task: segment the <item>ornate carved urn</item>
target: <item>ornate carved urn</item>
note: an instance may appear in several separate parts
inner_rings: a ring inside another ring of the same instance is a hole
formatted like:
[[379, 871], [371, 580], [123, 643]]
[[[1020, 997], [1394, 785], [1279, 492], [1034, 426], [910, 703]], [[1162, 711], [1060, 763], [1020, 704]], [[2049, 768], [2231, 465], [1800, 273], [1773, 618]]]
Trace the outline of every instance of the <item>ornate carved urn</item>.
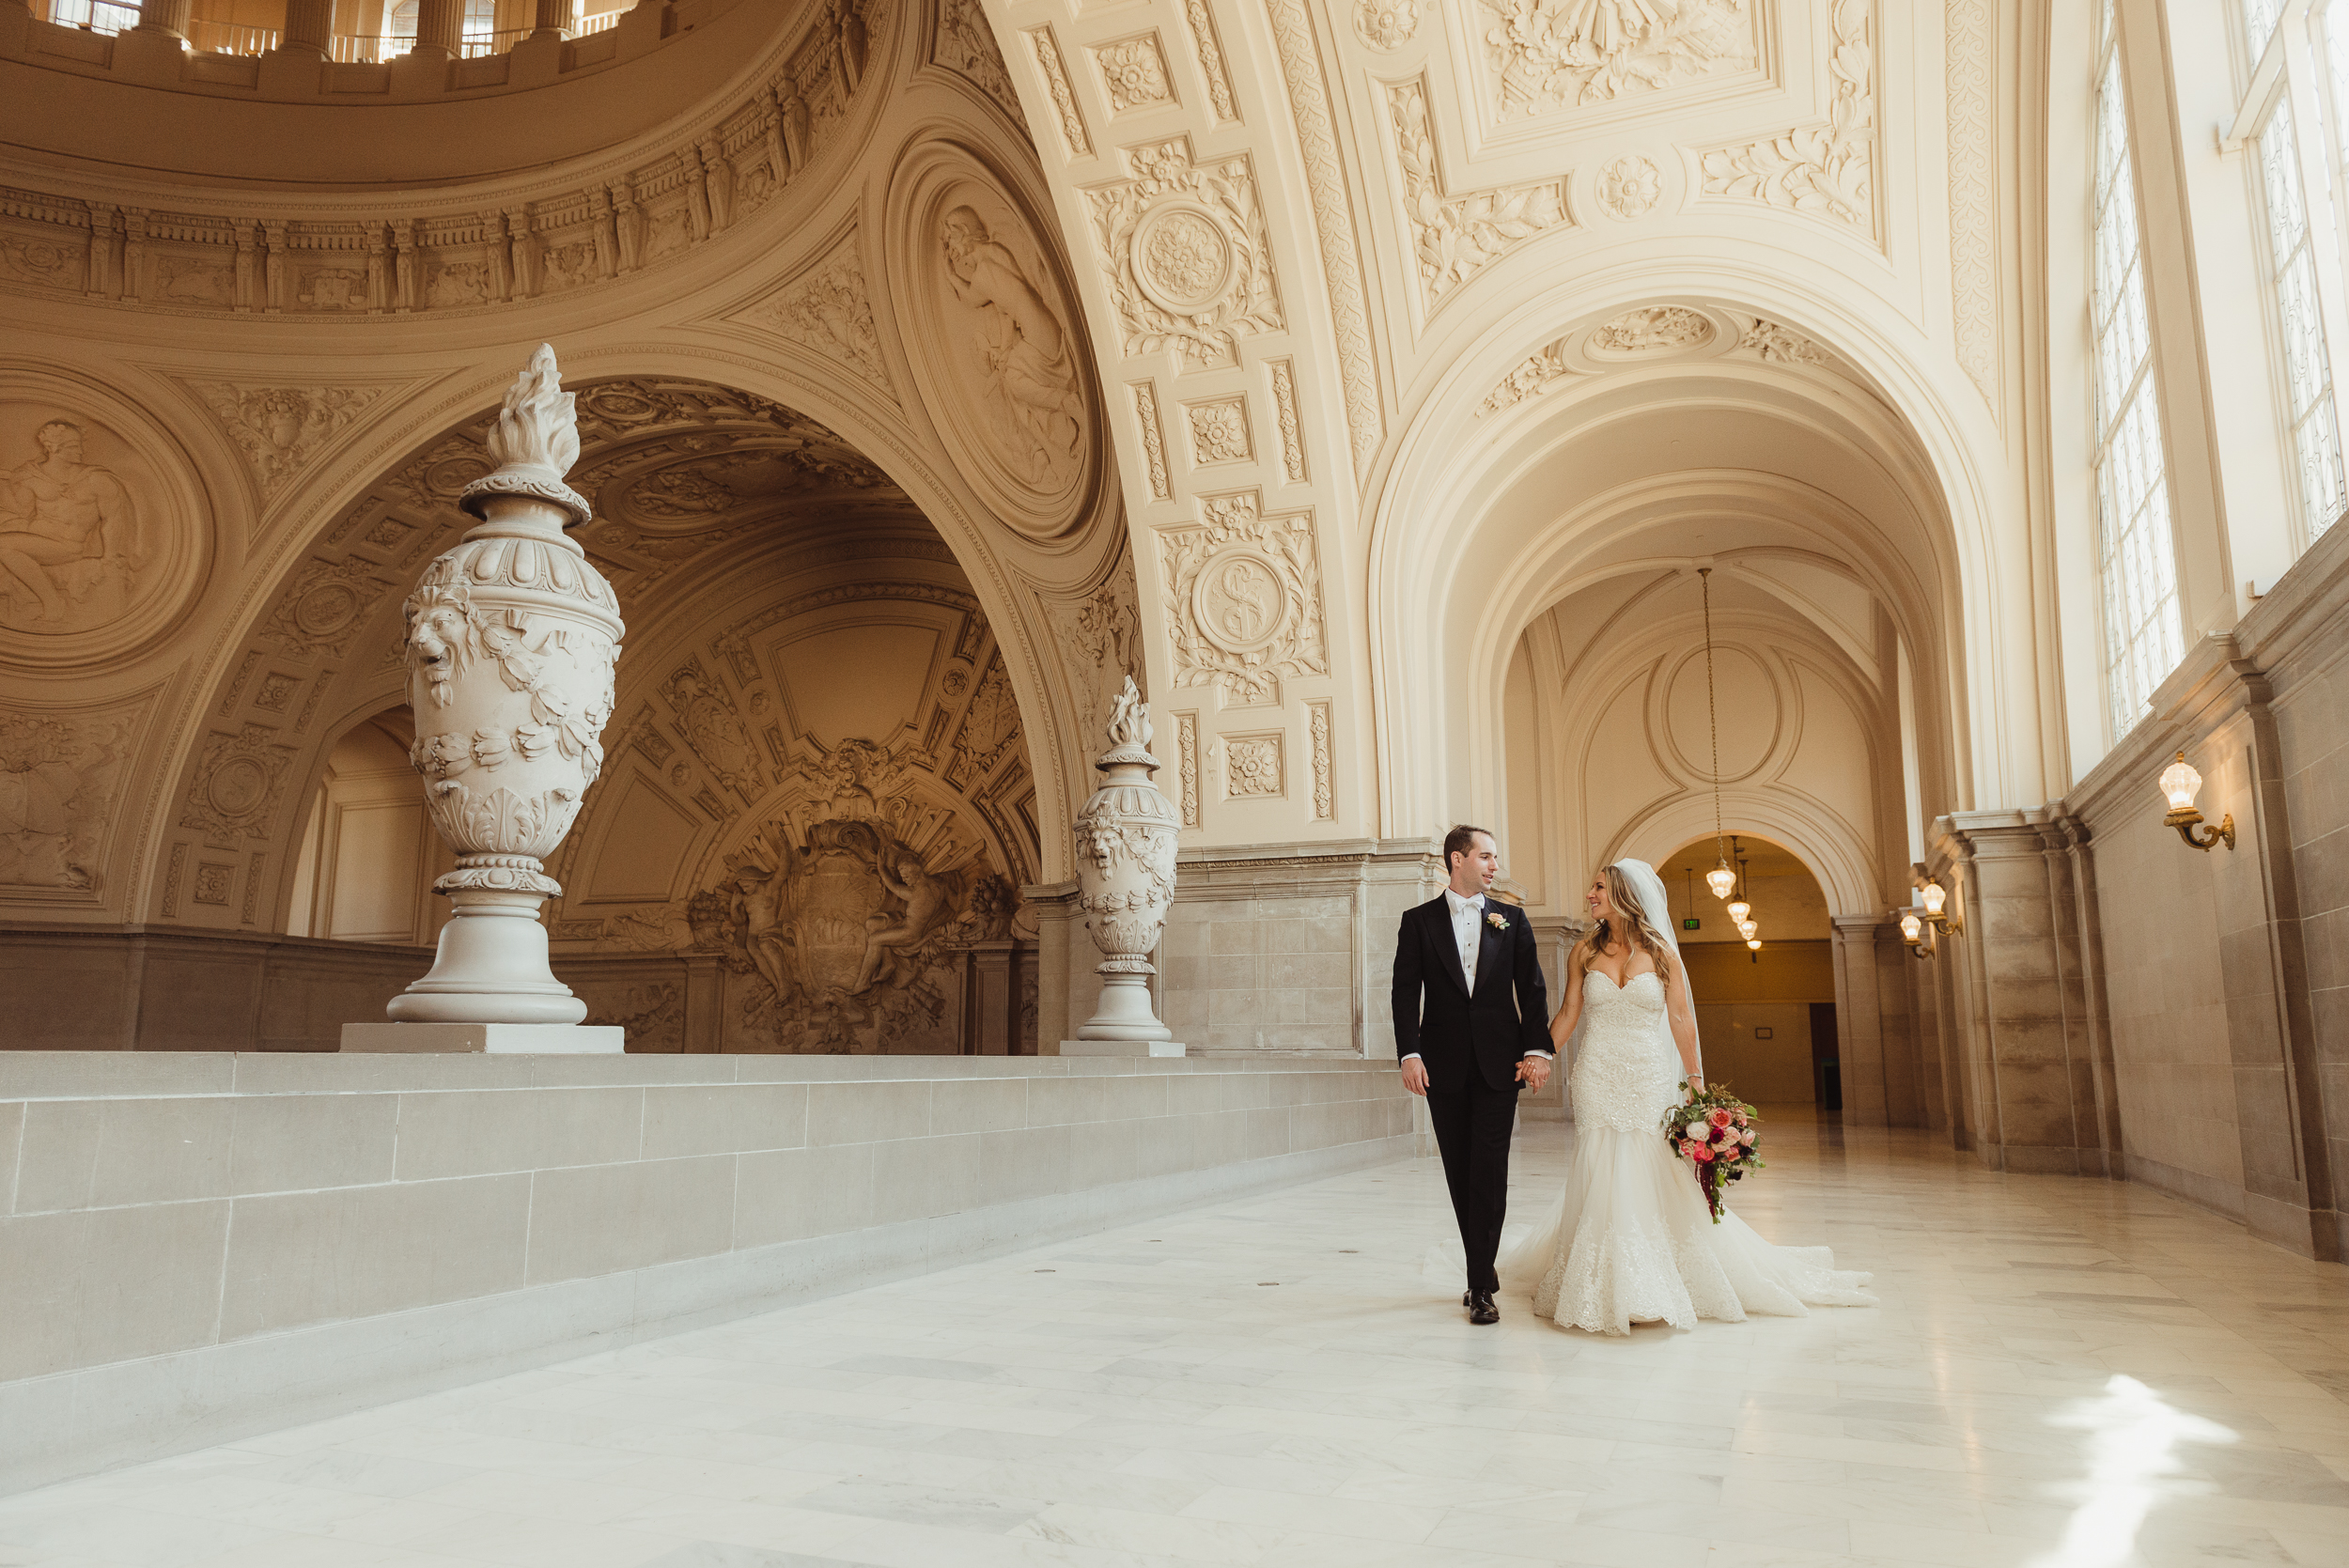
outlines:
[[614, 707], [614, 669], [624, 629], [614, 591], [563, 530], [588, 520], [590, 505], [563, 481], [580, 453], [572, 395], [563, 393], [553, 351], [543, 344], [512, 388], [486, 444], [498, 468], [466, 487], [459, 505], [482, 521], [430, 565], [405, 604], [407, 685], [417, 729], [411, 760], [424, 779], [430, 818], [458, 855], [457, 868], [434, 884], [453, 904], [431, 970], [386, 1008], [397, 1022], [578, 1024], [587, 1008], [552, 975], [539, 907], [560, 889], [542, 866], [570, 828], [603, 762], [599, 736]]
[[1146, 750], [1153, 734], [1147, 710], [1130, 675], [1113, 705], [1107, 728], [1112, 746], [1095, 765], [1106, 776], [1076, 818], [1080, 906], [1095, 942], [1105, 956], [1096, 970], [1104, 981], [1098, 1009], [1076, 1032], [1080, 1040], [1165, 1041], [1172, 1032], [1155, 1017], [1147, 979], [1156, 972], [1147, 956], [1159, 946], [1174, 889], [1179, 817], [1173, 804], [1151, 780], [1161, 764]]

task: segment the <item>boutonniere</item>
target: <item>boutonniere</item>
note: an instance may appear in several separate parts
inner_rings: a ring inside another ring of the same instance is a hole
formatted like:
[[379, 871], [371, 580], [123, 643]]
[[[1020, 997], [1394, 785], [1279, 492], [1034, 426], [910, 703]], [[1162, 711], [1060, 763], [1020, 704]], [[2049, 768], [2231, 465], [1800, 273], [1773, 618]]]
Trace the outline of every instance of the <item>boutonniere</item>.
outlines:
[[1487, 924], [1498, 930], [1508, 930], [1509, 924], [1504, 917], [1496, 912], [1488, 912], [1486, 918]]

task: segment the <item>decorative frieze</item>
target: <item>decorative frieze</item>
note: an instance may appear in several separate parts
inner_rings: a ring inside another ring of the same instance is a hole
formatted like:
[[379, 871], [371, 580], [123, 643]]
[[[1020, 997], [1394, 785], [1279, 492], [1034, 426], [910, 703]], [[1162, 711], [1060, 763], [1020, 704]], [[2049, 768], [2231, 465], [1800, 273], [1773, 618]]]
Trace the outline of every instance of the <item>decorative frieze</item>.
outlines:
[[1026, 35], [1055, 109], [1062, 139], [1069, 158], [1089, 157], [1093, 150], [1088, 132], [1069, 83], [1057, 40], [1049, 25], [1030, 29]]
[[[318, 316], [483, 309], [583, 287], [683, 255], [768, 204], [836, 138], [864, 73], [844, 62], [866, 56], [872, 30], [893, 24], [894, 7], [872, 0], [863, 6], [810, 7], [801, 36], [774, 72], [713, 122], [697, 116], [624, 173], [480, 211], [388, 210], [357, 203], [323, 215], [315, 201], [284, 210], [200, 210], [184, 199], [175, 207], [125, 208], [26, 187], [0, 187], [0, 287], [70, 292], [125, 307], [199, 313], [249, 311]], [[995, 95], [984, 78], [992, 38], [976, 17], [981, 56], [970, 56], [959, 35], [941, 45], [950, 66]], [[1005, 79], [1000, 101], [1018, 116]]]
[[1230, 123], [1239, 118], [1216, 25], [1206, 0], [1184, 0], [1185, 13], [1217, 120]]

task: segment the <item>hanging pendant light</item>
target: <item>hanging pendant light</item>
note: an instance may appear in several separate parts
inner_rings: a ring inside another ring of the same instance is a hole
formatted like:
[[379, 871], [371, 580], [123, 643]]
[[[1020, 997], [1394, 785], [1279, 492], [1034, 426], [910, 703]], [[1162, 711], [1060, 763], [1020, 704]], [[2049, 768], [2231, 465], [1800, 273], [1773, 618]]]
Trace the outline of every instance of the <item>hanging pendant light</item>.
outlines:
[[[1708, 885], [1718, 899], [1728, 899], [1736, 886], [1736, 875], [1731, 868], [1723, 842], [1718, 737], [1718, 711], [1715, 687], [1714, 656], [1709, 600], [1709, 578], [1713, 567], [1699, 567], [1703, 604], [1707, 686], [1708, 720], [1711, 739], [1712, 788], [1716, 811], [1717, 867], [1705, 875]], [[1733, 911], [1733, 920], [1742, 918], [1742, 911]]]

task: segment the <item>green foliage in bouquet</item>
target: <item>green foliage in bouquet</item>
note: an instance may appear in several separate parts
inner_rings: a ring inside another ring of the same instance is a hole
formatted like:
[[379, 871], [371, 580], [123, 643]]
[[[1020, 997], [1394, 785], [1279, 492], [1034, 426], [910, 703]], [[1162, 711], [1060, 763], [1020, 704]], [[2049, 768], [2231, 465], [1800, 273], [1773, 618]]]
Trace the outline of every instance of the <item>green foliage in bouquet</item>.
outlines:
[[1760, 1157], [1757, 1125], [1761, 1117], [1753, 1106], [1737, 1098], [1725, 1084], [1716, 1084], [1667, 1111], [1662, 1128], [1674, 1152], [1691, 1162], [1715, 1224], [1719, 1222], [1726, 1186], [1766, 1167]]

